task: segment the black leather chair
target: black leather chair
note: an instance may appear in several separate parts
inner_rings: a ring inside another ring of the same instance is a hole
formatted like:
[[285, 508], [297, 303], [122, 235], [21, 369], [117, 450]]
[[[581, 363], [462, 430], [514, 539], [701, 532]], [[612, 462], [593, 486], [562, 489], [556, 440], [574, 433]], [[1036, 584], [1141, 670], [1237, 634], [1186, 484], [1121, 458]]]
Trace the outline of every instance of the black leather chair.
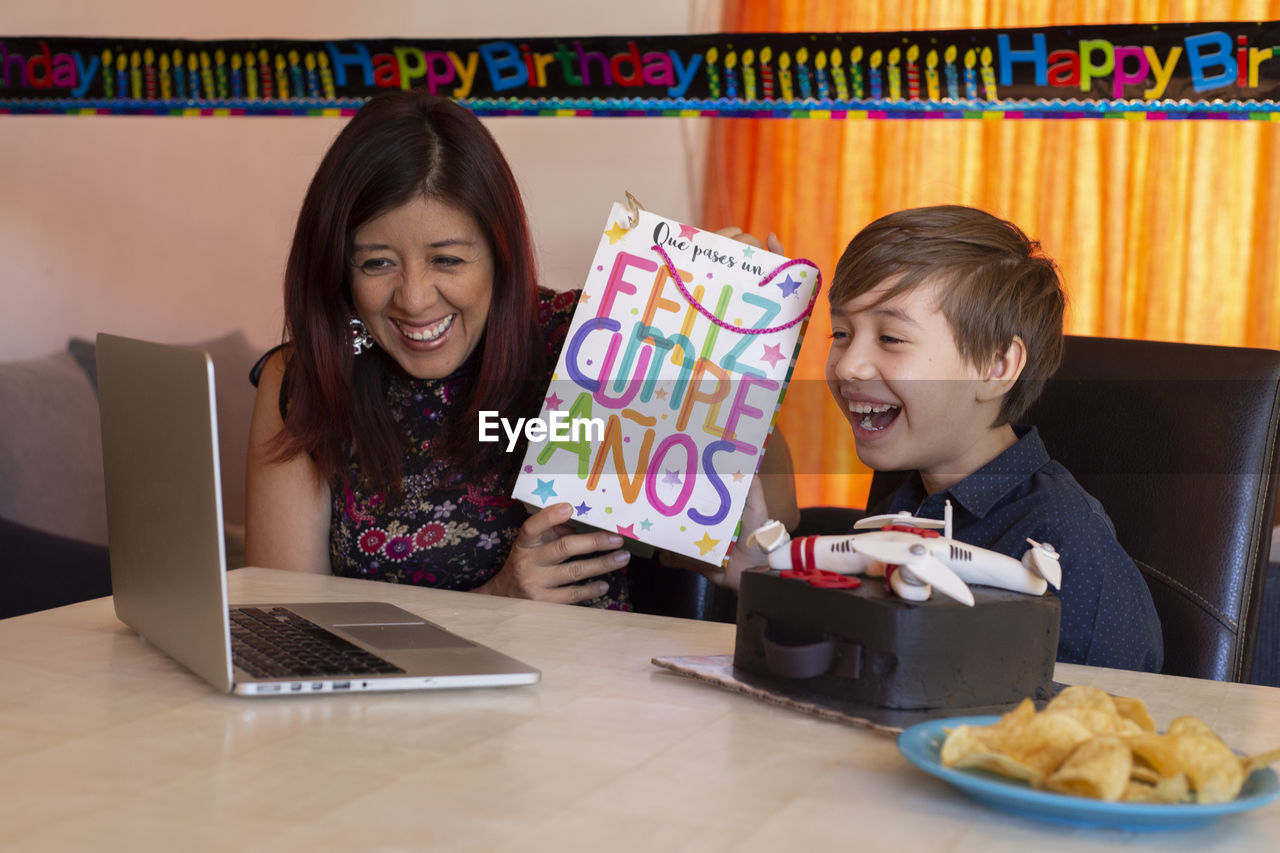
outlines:
[[736, 622], [737, 593], [712, 583], [700, 574], [689, 570], [662, 565], [656, 557], [633, 556], [627, 569], [631, 587], [632, 604], [636, 612], [709, 621]]
[[[1068, 336], [1062, 365], [1024, 420], [1037, 426], [1051, 456], [1066, 466], [1086, 489], [1101, 501], [1116, 527], [1118, 539], [1145, 576], [1162, 623], [1166, 674], [1249, 682], [1260, 622], [1280, 459], [1277, 445], [1280, 420], [1280, 351]], [[870, 507], [895, 488], [902, 475], [876, 473], [871, 488]], [[1263, 655], [1280, 654], [1280, 649], [1264, 649]]]

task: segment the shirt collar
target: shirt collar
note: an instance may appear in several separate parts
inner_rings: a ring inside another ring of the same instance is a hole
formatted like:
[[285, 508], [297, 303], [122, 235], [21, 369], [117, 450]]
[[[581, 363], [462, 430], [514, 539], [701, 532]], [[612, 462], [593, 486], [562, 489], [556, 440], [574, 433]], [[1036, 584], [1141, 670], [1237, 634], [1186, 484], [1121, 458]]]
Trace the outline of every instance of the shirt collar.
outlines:
[[1018, 426], [1014, 428], [1017, 441], [994, 459], [949, 490], [956, 501], [977, 517], [981, 518], [1011, 491], [1019, 486], [1051, 460], [1035, 426]]
[[940, 508], [945, 500], [950, 499], [976, 517], [981, 518], [1006, 496], [1051, 460], [1035, 426], [1013, 426], [1017, 441], [984, 466], [955, 485], [934, 495], [925, 496], [922, 481], [917, 471], [908, 482], [908, 489], [913, 490], [915, 500], [921, 501], [920, 508], [936, 506]]

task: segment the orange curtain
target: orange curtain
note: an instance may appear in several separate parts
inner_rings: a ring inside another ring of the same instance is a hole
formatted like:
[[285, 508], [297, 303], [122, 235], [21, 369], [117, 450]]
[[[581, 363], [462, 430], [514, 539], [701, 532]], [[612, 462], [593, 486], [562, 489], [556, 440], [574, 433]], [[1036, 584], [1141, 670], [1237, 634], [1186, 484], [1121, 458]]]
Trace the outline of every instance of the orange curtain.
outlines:
[[[1068, 297], [1067, 333], [1280, 348], [1280, 121], [993, 120], [722, 120], [714, 122], [709, 149], [703, 219], [710, 227], [733, 223], [755, 234], [777, 233], [789, 255], [811, 258], [828, 277], [848, 240], [867, 222], [898, 209], [943, 202], [978, 206], [1020, 224], [1060, 264]], [[895, 4], [822, 0], [725, 1], [725, 32], [864, 31], [1280, 19], [1280, 0], [1250, 2], [1031, 0], [1005, 4], [933, 0]], [[824, 298], [811, 323], [780, 421], [795, 460], [800, 504], [864, 505], [871, 474], [856, 458], [846, 422], [829, 398], [822, 381], [829, 321]]]

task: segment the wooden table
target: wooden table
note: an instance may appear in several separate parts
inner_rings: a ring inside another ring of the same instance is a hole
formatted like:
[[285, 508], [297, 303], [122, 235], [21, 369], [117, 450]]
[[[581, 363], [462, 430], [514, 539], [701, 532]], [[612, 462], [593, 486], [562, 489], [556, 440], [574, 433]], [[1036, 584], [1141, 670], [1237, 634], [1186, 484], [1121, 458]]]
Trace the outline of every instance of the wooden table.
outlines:
[[[1194, 830], [1149, 834], [1063, 827], [1026, 820], [982, 807], [905, 762], [891, 737], [801, 714], [659, 670], [649, 663], [654, 655], [728, 654], [734, 626], [520, 601], [260, 569], [242, 569], [229, 574], [232, 601], [386, 599], [541, 668], [544, 680], [534, 686], [400, 694], [241, 698], [218, 694], [116, 621], [108, 598], [0, 622], [0, 848], [42, 850], [309, 850], [816, 851], [935, 850], [1036, 853], [1048, 850], [1273, 850], [1280, 844], [1280, 802]], [[1249, 752], [1280, 745], [1280, 689], [1063, 665], [1056, 677], [1146, 699], [1160, 727], [1181, 712], [1202, 714], [1234, 746]]]

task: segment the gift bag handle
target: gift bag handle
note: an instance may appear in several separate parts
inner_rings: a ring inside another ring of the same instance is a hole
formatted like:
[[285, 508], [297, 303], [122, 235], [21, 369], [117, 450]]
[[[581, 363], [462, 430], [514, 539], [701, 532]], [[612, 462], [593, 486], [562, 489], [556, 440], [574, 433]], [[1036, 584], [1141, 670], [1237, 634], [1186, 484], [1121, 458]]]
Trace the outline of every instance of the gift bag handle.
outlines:
[[822, 278], [820, 270], [814, 262], [805, 258], [790, 259], [781, 264], [762, 279], [758, 286], [763, 288], [781, 273], [790, 267], [799, 265], [810, 267], [815, 271], [817, 277], [813, 294], [806, 308], [796, 317], [786, 323], [768, 328], [746, 329], [723, 321], [702, 305], [687, 289], [668, 254], [662, 246], [656, 243], [652, 247], [662, 258], [672, 279], [680, 292], [691, 305], [714, 324], [725, 330], [743, 334], [758, 335], [773, 333], [785, 330], [808, 318], [812, 312], [822, 288]]

